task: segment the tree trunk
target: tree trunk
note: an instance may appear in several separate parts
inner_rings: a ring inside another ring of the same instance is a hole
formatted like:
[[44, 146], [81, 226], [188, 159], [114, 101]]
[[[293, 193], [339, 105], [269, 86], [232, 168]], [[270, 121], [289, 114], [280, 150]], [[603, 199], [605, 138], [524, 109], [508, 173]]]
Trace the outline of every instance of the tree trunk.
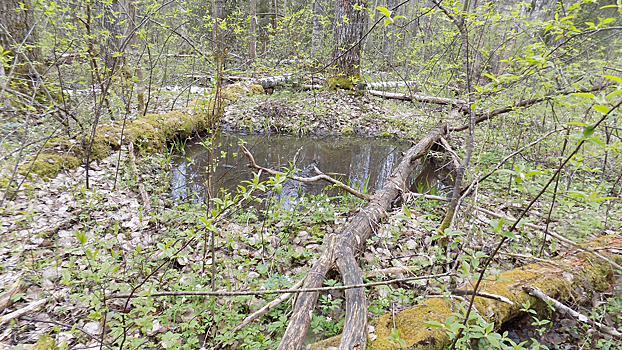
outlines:
[[[395, 40], [393, 33], [395, 26], [393, 23], [389, 23], [385, 28], [385, 34], [383, 42], [383, 55], [387, 65], [391, 65], [392, 49], [393, 43]], [[395, 17], [395, 0], [387, 0], [387, 7], [391, 12], [391, 17]]]
[[[416, 167], [431, 145], [446, 133], [446, 125], [440, 125], [426, 134], [418, 143], [408, 150], [395, 170], [381, 189], [370, 200], [369, 204], [338, 234], [325, 235], [325, 250], [305, 278], [303, 288], [316, 288], [321, 286], [325, 276], [332, 267], [336, 265], [343, 279], [343, 285], [362, 284], [362, 275], [354, 255], [364, 250], [366, 242], [386, 217], [386, 211], [406, 187], [406, 182], [410, 174]], [[353, 288], [346, 291], [346, 319], [339, 349], [365, 349], [367, 337], [367, 305], [365, 291], [361, 288]], [[311, 321], [311, 315], [319, 296], [319, 292], [307, 292], [300, 294], [296, 303], [289, 323], [278, 349], [301, 349]]]
[[104, 66], [109, 70], [113, 68], [115, 58], [120, 49], [122, 35], [121, 30], [122, 27], [120, 23], [124, 20], [122, 11], [119, 0], [113, 0], [109, 3], [100, 1], [95, 2], [95, 7], [96, 11], [95, 15], [97, 27], [102, 30], [98, 32], [102, 35], [100, 42], [103, 44], [102, 50], [103, 54]]
[[366, 1], [346, 0], [337, 0], [335, 6], [335, 21], [333, 33], [333, 39], [334, 45], [332, 56], [334, 62], [331, 74], [335, 78], [352, 80], [360, 78], [361, 51], [361, 43], [364, 32], [367, 28], [368, 18], [366, 7]]
[[250, 20], [249, 25], [249, 58], [253, 61], [256, 57], [256, 31], [257, 15], [256, 17], [257, 0], [250, 0], [249, 3]]
[[322, 14], [322, 10], [320, 0], [314, 0], [312, 5], [313, 17], [312, 47], [311, 56], [314, 58], [316, 58], [322, 44], [322, 25], [320, 21], [320, 17]]
[[224, 0], [212, 0], [212, 12], [214, 22], [212, 35], [215, 42], [218, 41], [218, 25], [220, 21], [221, 20], [225, 18], [224, 7]]
[[[9, 69], [5, 74], [6, 78], [5, 82], [7, 86], [12, 78], [16, 78], [23, 82], [27, 82], [28, 89], [32, 88], [34, 84], [32, 82], [38, 74], [36, 70], [42, 71], [41, 69], [43, 61], [42, 53], [38, 45], [38, 35], [35, 26], [34, 10], [30, 0], [2, 0], [0, 3], [0, 45], [4, 51], [8, 51], [10, 53], [8, 57]], [[0, 90], [4, 90], [4, 86], [0, 86]]]

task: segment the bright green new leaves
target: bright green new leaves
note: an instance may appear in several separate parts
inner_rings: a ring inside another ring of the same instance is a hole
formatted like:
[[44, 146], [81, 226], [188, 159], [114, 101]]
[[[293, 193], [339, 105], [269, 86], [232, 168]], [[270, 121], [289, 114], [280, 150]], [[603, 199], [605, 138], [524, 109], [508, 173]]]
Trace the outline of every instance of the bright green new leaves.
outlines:
[[385, 27], [392, 23], [394, 23], [395, 20], [401, 18], [406, 18], [403, 16], [399, 16], [391, 17], [391, 11], [384, 7], [380, 6], [379, 6], [375, 8], [382, 13], [386, 18], [384, 20], [384, 25]]
[[601, 202], [616, 198], [614, 197], [600, 197], [598, 193], [592, 190], [589, 194], [585, 192], [581, 191], [568, 191], [568, 195], [571, 197], [578, 198], [585, 201], [589, 205], [596, 209], [600, 206]]

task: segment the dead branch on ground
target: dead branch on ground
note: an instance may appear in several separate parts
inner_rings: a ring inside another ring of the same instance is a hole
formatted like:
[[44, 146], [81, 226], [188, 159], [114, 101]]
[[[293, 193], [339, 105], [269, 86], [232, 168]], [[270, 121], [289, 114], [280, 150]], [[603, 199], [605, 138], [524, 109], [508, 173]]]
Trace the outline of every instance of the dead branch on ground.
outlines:
[[317, 175], [313, 177], [307, 178], [291, 175], [260, 166], [256, 163], [252, 154], [247, 148], [242, 145], [239, 145], [244, 153], [249, 159], [249, 167], [262, 171], [274, 176], [279, 175], [286, 176], [291, 179], [299, 182], [306, 183], [316, 182], [322, 180], [326, 181], [333, 184], [358, 198], [368, 201], [370, 197], [359, 192], [347, 185], [323, 173]]
[[587, 316], [573, 310], [555, 299], [550, 297], [537, 288], [532, 287], [527, 285], [523, 285], [522, 289], [530, 295], [538, 298], [552, 305], [559, 313], [568, 315], [572, 317], [585, 324], [596, 327], [598, 329], [602, 332], [608, 334], [617, 338], [622, 339], [622, 334], [614, 328], [605, 325], [596, 321], [592, 320]]

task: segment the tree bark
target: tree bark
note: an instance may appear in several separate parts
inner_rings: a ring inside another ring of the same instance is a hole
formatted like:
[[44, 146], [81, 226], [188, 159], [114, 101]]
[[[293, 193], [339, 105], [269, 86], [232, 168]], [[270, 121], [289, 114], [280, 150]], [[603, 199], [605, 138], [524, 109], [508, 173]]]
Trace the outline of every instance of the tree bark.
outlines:
[[393, 93], [389, 92], [372, 90], [366, 90], [369, 94], [389, 99], [396, 99], [408, 101], [414, 101], [437, 104], [446, 105], [454, 105], [461, 108], [467, 104], [467, 101], [459, 99], [443, 98], [441, 97], [429, 96], [414, 94]]
[[257, 19], [256, 12], [257, 6], [257, 0], [250, 0], [249, 3], [250, 20], [249, 25], [249, 59], [255, 60], [256, 56], [256, 27]]
[[[41, 50], [38, 46], [38, 35], [35, 24], [34, 10], [30, 0], [2, 0], [0, 3], [0, 45], [4, 51], [9, 51], [9, 71], [4, 73], [6, 77], [5, 83], [8, 84], [11, 79], [16, 78], [22, 81], [29, 82], [27, 87], [32, 88], [34, 84], [32, 82], [38, 74], [35, 69], [39, 70], [43, 63], [43, 59]], [[3, 86], [0, 86], [0, 90], [4, 90]], [[21, 54], [26, 58], [20, 57]]]
[[313, 23], [312, 42], [311, 57], [317, 58], [318, 53], [322, 44], [322, 26], [320, 20], [320, 16], [322, 15], [322, 11], [321, 7], [320, 0], [314, 0], [312, 6], [313, 16], [312, 25]]
[[[393, 23], [389, 23], [385, 28], [385, 33], [383, 43], [383, 53], [386, 63], [391, 64], [392, 52], [392, 47], [395, 40], [393, 33], [395, 26]], [[391, 12], [391, 17], [395, 17], [394, 10], [395, 12], [395, 0], [387, 0], [387, 7]]]
[[367, 4], [366, 1], [346, 0], [337, 0], [335, 7], [335, 22], [333, 32], [333, 39], [334, 45], [332, 56], [334, 62], [331, 74], [335, 77], [350, 79], [356, 79], [360, 78], [361, 51], [361, 40], [367, 27], [368, 20], [368, 16], [366, 8]]
[[[321, 286], [327, 272], [336, 265], [343, 278], [344, 285], [358, 284], [362, 282], [362, 275], [355, 257], [359, 252], [363, 251], [367, 240], [386, 217], [386, 212], [397, 197], [404, 191], [408, 177], [434, 142], [446, 133], [446, 125], [440, 125], [427, 133], [418, 143], [408, 150], [395, 170], [382, 188], [371, 199], [368, 205], [338, 234], [332, 234], [325, 237], [325, 249], [323, 253], [306, 277], [303, 288], [316, 288]], [[340, 345], [340, 349], [365, 349], [367, 337], [366, 331], [367, 315], [367, 305], [365, 291], [361, 288], [354, 288], [346, 291], [346, 320]], [[299, 295], [287, 328], [278, 349], [301, 349], [311, 321], [311, 316], [316, 304], [319, 292], [306, 292]]]

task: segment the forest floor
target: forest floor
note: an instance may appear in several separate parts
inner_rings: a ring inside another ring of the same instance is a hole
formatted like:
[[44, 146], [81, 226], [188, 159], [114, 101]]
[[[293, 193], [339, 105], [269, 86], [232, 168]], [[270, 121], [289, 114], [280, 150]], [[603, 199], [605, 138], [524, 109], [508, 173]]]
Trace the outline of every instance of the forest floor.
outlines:
[[[174, 202], [169, 196], [171, 154], [140, 155], [136, 160], [137, 174], [125, 149], [91, 166], [89, 175], [90, 189], [85, 189], [85, 168], [62, 172], [48, 182], [35, 178], [24, 183], [23, 190], [7, 201], [0, 217], [0, 284], [9, 298], [5, 302], [0, 295], [1, 318], [42, 300], [48, 300], [31, 312], [6, 321], [0, 329], [0, 349], [45, 349], [62, 348], [79, 349], [200, 348], [222, 341], [235, 349], [274, 348], [286, 325], [292, 302], [287, 301], [232, 336], [226, 332], [274, 297], [247, 296], [208, 298], [192, 296], [125, 299], [109, 299], [116, 292], [159, 290], [178, 291], [204, 289], [214, 282], [219, 289], [244, 290], [287, 288], [300, 279], [321, 252], [323, 235], [341, 230], [365, 203], [347, 194], [331, 197], [325, 194], [303, 199], [294, 210], [250, 183], [246, 190], [263, 193], [249, 202], [257, 203], [257, 198], [269, 203], [267, 209], [252, 209], [248, 202], [234, 196], [228, 199], [234, 209], [207, 225], [207, 209], [199, 204]], [[330, 134], [358, 134], [415, 139], [438, 121], [420, 109], [364, 96], [323, 92], [300, 94], [280, 94], [243, 99], [225, 109], [222, 128], [232, 130]], [[361, 256], [364, 271], [404, 265], [418, 267], [418, 274], [442, 273], [445, 265], [440, 248], [429, 237], [444, 215], [444, 202], [413, 200], [405, 203], [416, 219], [406, 220], [404, 209], [396, 206]], [[522, 318], [501, 327], [515, 343], [526, 341], [553, 349], [622, 348], [615, 340], [569, 318], [551, 314], [551, 322], [536, 327], [528, 313]], [[622, 327], [622, 282], [618, 276], [609, 289], [600, 291], [574, 290], [572, 307], [612, 327]], [[407, 285], [388, 285], [369, 290], [371, 318], [415, 305], [429, 294]], [[321, 294], [317, 314], [313, 317], [309, 342], [341, 333], [345, 308], [341, 291]], [[536, 233], [526, 230], [523, 241], [509, 245], [491, 267], [492, 273], [519, 267], [541, 248], [538, 244], [526, 244]], [[494, 244], [486, 233], [492, 219], [481, 214], [457, 217], [467, 230], [474, 233], [469, 245], [485, 252]], [[495, 188], [480, 189], [477, 204], [498, 212], [512, 212], [512, 201], [495, 195]], [[621, 232], [620, 203], [612, 207], [603, 235]], [[146, 188], [153, 209], [148, 213], [137, 188], [141, 182]], [[558, 244], [544, 248], [543, 258], [554, 257], [567, 249]], [[583, 228], [574, 224], [571, 216], [554, 224], [574, 232]], [[544, 222], [544, 208], [537, 208], [530, 218], [535, 224]], [[447, 280], [439, 280], [426, 287], [440, 292]], [[582, 239], [593, 238], [602, 232], [583, 233]], [[212, 258], [210, 235], [214, 232], [216, 241]], [[458, 150], [463, 141], [458, 138], [451, 141]], [[458, 285], [469, 283], [466, 279], [456, 279]], [[327, 285], [340, 283], [329, 279]]]

